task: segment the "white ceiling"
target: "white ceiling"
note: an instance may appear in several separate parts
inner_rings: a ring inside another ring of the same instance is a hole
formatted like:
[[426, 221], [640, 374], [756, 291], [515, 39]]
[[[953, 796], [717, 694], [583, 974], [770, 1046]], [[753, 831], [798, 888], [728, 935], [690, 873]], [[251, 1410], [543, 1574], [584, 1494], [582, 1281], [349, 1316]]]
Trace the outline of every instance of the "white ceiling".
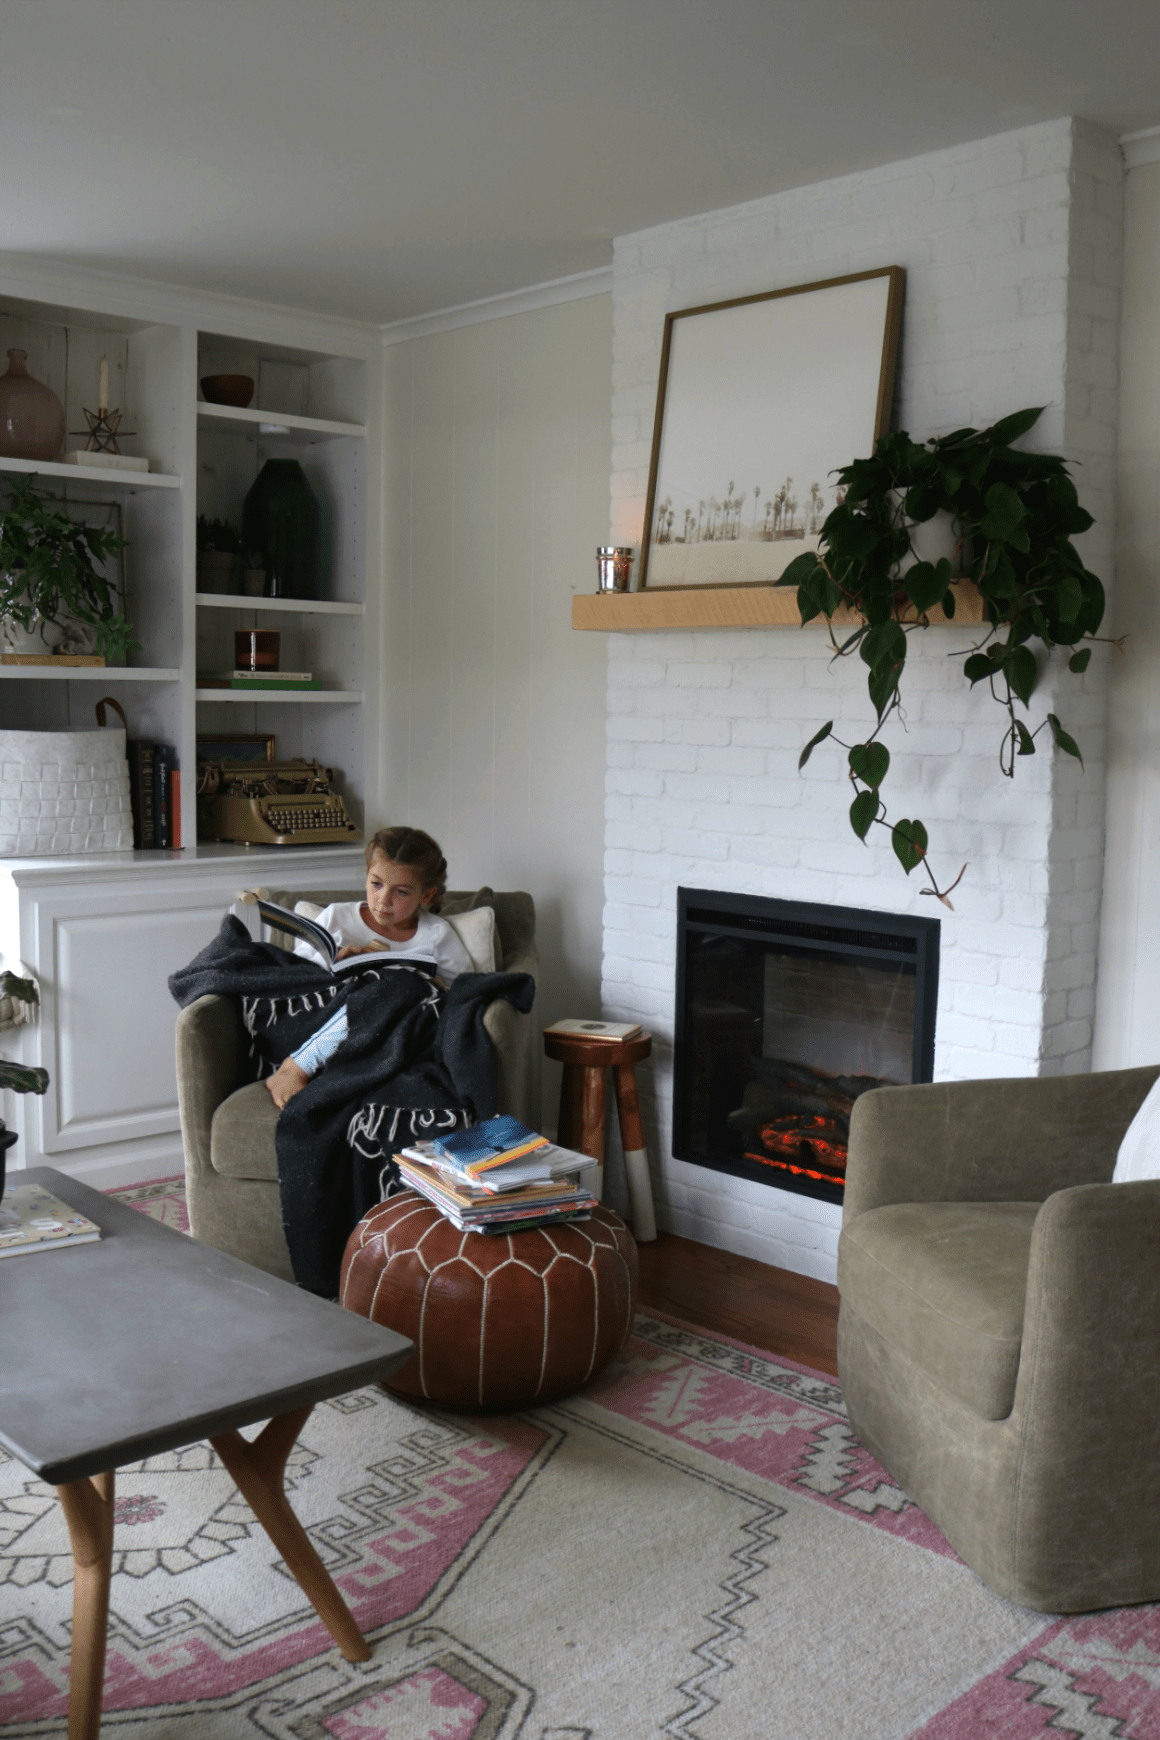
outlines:
[[382, 323], [608, 265], [614, 235], [1061, 115], [1081, 115], [1119, 134], [1160, 122], [1160, 3], [1149, 0], [0, 0], [0, 246]]

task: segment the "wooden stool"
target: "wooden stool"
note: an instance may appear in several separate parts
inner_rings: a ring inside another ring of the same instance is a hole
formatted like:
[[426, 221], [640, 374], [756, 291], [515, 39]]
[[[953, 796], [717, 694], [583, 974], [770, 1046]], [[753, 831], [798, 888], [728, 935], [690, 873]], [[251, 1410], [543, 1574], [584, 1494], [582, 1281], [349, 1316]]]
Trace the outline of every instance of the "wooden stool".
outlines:
[[656, 1230], [651, 1189], [635, 1076], [635, 1063], [651, 1054], [651, 1035], [645, 1031], [628, 1041], [544, 1032], [545, 1055], [564, 1064], [559, 1116], [558, 1143], [590, 1156], [597, 1164], [596, 1197], [602, 1197], [606, 1093], [605, 1071], [612, 1068], [632, 1214], [634, 1236], [639, 1243], [655, 1240]]

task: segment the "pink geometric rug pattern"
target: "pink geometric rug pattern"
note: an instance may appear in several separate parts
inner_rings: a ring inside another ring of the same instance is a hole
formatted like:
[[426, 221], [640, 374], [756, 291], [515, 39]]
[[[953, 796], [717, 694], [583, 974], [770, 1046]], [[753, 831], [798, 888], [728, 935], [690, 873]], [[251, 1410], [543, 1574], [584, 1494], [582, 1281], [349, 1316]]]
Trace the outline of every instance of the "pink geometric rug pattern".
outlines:
[[[555, 1407], [491, 1419], [419, 1412], [373, 1388], [315, 1409], [287, 1468], [291, 1500], [373, 1647], [370, 1663], [344, 1663], [207, 1446], [196, 1446], [120, 1471], [103, 1734], [141, 1740], [627, 1740], [652, 1734], [678, 1740], [955, 1740], [1158, 1739], [1160, 1735], [1160, 1608], [1056, 1618], [1016, 1608], [990, 1593], [851, 1436], [838, 1385], [822, 1373], [651, 1314], [642, 1314], [621, 1358], [595, 1386]], [[72, 1562], [56, 1496], [13, 1460], [0, 1458], [0, 1723], [6, 1740], [59, 1732], [66, 1700]], [[176, 1225], [181, 1183], [162, 1180], [115, 1194]]]
[[178, 1231], [188, 1233], [190, 1229], [183, 1177], [178, 1176], [149, 1181], [108, 1192], [118, 1200]]

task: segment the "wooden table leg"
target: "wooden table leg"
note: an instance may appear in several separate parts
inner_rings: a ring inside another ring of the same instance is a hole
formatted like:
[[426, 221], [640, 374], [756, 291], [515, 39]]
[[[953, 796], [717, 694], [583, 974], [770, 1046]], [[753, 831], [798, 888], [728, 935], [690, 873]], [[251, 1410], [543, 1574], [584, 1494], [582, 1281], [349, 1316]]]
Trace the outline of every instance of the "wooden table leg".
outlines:
[[615, 1091], [631, 1206], [634, 1237], [638, 1243], [656, 1240], [656, 1228], [651, 1188], [634, 1064], [624, 1063], [613, 1067]]
[[74, 1559], [73, 1625], [69, 1677], [68, 1740], [97, 1740], [100, 1728], [113, 1541], [114, 1472], [109, 1472], [61, 1485], [56, 1489], [68, 1524]]
[[342, 1597], [290, 1505], [282, 1485], [287, 1458], [313, 1408], [305, 1407], [272, 1419], [253, 1442], [246, 1441], [236, 1429], [211, 1438], [211, 1444], [347, 1660], [366, 1661], [372, 1653]]

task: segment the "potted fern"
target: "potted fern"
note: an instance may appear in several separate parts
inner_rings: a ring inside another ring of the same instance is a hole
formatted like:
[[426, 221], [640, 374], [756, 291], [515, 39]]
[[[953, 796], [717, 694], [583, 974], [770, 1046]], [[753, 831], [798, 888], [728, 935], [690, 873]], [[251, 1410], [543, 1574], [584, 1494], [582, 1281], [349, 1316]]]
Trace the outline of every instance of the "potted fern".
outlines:
[[120, 610], [116, 586], [102, 568], [126, 547], [126, 540], [113, 530], [72, 520], [54, 498], [38, 488], [33, 476], [11, 480], [8, 503], [0, 512], [0, 619], [5, 647], [39, 654], [96, 651], [109, 660], [140, 649], [127, 620]]

